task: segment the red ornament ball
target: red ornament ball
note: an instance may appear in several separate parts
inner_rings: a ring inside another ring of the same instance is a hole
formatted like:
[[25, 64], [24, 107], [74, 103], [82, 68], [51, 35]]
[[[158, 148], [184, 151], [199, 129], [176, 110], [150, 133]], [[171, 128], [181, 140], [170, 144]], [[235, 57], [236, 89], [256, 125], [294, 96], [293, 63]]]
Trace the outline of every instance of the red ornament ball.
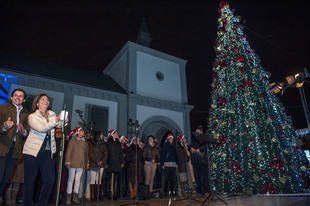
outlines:
[[231, 92], [231, 97], [234, 98], [236, 97], [237, 93], [235, 92]]
[[259, 98], [262, 99], [266, 98], [265, 97], [265, 95], [266, 94], [263, 93], [259, 94]]
[[299, 172], [299, 176], [302, 177], [306, 176], [305, 175], [305, 173], [303, 172]]

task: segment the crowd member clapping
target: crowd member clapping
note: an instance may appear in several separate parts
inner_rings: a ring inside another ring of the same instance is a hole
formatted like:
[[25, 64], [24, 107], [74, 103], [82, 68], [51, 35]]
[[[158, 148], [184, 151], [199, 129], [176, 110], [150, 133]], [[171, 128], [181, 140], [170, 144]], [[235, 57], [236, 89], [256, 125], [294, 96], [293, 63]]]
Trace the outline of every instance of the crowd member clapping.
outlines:
[[[25, 100], [27, 94], [21, 89], [16, 89], [12, 91], [11, 96], [8, 103], [0, 104], [0, 122], [1, 126], [0, 131], [0, 190], [0, 205], [2, 205], [2, 195], [4, 191], [7, 186], [8, 181], [11, 175], [17, 159], [23, 158], [22, 157], [21, 153], [24, 140], [28, 133], [28, 115], [23, 108], [22, 104]], [[12, 200], [7, 199], [7, 203]], [[14, 199], [12, 202], [16, 200]]]

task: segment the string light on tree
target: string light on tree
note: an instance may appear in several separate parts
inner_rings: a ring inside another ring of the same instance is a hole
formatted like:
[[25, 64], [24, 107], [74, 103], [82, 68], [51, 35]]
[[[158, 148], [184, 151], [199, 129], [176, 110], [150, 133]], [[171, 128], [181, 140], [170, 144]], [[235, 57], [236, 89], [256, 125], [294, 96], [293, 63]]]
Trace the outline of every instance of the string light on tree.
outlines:
[[272, 88], [268, 80], [270, 76], [262, 67], [258, 56], [250, 46], [243, 31], [243, 27], [240, 23], [240, 18], [235, 17], [227, 2], [221, 1], [219, 11], [220, 15], [218, 19], [218, 35], [214, 46], [216, 55], [213, 65], [211, 100], [211, 104], [208, 121], [208, 133], [219, 140], [219, 144], [213, 146], [210, 151], [210, 158], [212, 162], [211, 179], [212, 188], [221, 193], [242, 193], [246, 194], [269, 193], [291, 193], [304, 191], [304, 181], [310, 173], [305, 154], [297, 148], [295, 143], [296, 137], [295, 133], [291, 126], [291, 118], [286, 115], [284, 106], [273, 92], [278, 86], [284, 87], [286, 85], [278, 84]]

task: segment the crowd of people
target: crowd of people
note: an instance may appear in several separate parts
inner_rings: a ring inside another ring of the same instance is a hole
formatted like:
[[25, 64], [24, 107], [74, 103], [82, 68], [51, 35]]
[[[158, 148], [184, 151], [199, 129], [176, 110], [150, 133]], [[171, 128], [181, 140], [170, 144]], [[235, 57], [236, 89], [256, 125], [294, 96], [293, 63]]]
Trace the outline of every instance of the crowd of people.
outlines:
[[[65, 135], [65, 143], [63, 152], [61, 144], [63, 135], [61, 126], [66, 125], [69, 120], [58, 115], [50, 109], [49, 95], [41, 94], [34, 98], [31, 113], [26, 112], [22, 106], [27, 94], [21, 89], [15, 89], [12, 93], [8, 103], [0, 104], [0, 118], [2, 127], [0, 131], [0, 204], [13, 205], [19, 202], [27, 206], [32, 206], [35, 202], [43, 206], [56, 201], [57, 195], [57, 183], [60, 182], [60, 199], [66, 204], [80, 204], [82, 197], [89, 201], [93, 201], [105, 199], [114, 200], [121, 198], [142, 199], [151, 199], [158, 194], [162, 197], [167, 196], [179, 196], [183, 197], [197, 193], [204, 194], [210, 192], [208, 172], [208, 157], [206, 144], [201, 142], [198, 137], [203, 134], [203, 128], [199, 125], [191, 139], [191, 144], [188, 144], [186, 136], [176, 136], [171, 133], [167, 134], [161, 147], [156, 137], [148, 136], [145, 144], [135, 136], [130, 138], [120, 135], [116, 129], [110, 129], [106, 135], [100, 131], [86, 131], [81, 127], [76, 127]], [[63, 162], [59, 161], [62, 154]]]

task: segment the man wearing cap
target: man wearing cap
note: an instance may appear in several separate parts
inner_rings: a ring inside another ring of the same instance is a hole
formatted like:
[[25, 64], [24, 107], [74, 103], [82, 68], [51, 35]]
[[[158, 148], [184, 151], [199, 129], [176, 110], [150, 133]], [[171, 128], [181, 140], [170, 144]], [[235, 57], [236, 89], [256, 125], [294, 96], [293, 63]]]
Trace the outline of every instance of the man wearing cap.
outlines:
[[108, 153], [107, 166], [110, 193], [109, 198], [113, 199], [114, 200], [118, 198], [119, 197], [120, 189], [120, 174], [121, 170], [124, 166], [124, 157], [122, 148], [121, 144], [119, 140], [119, 135], [117, 130], [112, 129], [108, 131], [108, 139], [109, 137], [107, 144]]
[[23, 138], [27, 136], [29, 130], [28, 121], [28, 114], [24, 110], [22, 104], [25, 100], [27, 94], [21, 89], [15, 89], [11, 94], [9, 103], [0, 104], [0, 121], [1, 125], [0, 132], [0, 206], [2, 203], [2, 194], [7, 185], [8, 180], [11, 174], [17, 159], [22, 157], [21, 154], [23, 142]]

